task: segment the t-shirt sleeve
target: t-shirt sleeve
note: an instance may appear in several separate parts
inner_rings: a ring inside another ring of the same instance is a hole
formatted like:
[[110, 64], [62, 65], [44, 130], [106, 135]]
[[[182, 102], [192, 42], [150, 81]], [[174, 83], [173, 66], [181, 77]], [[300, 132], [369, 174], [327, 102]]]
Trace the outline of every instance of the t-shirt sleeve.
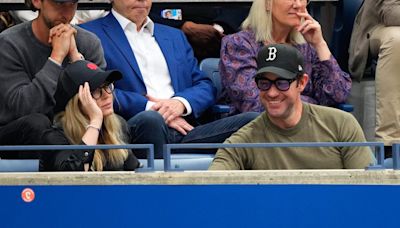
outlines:
[[[344, 168], [349, 169], [363, 169], [368, 166], [372, 163], [374, 163], [375, 159], [369, 146], [365, 146], [363, 147], [343, 147], [342, 153]], [[361, 127], [355, 118], [351, 114], [345, 113], [347, 114], [345, 120], [342, 125], [341, 132], [342, 138], [339, 140], [342, 142], [365, 142], [366, 140], [363, 132]]]

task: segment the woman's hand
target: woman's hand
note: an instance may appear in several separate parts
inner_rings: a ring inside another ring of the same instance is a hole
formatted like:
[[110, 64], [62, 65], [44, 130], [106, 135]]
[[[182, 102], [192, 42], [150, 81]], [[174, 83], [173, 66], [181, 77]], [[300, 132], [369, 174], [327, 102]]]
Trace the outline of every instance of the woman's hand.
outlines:
[[103, 114], [101, 110], [98, 106], [95, 100], [92, 96], [90, 90], [90, 88], [88, 82], [85, 82], [84, 86], [81, 85], [79, 88], [79, 99], [81, 103], [81, 106], [83, 113], [87, 115], [89, 119], [90, 123], [90, 125], [92, 125], [99, 128], [100, 129], [102, 125], [103, 119]]
[[323, 37], [322, 33], [321, 26], [318, 21], [317, 21], [308, 14], [307, 10], [304, 12], [298, 12], [297, 15], [302, 18], [304, 19], [300, 26], [297, 27], [297, 29], [303, 36], [305, 40], [315, 48], [321, 61], [327, 60], [331, 57], [331, 53], [326, 42]]

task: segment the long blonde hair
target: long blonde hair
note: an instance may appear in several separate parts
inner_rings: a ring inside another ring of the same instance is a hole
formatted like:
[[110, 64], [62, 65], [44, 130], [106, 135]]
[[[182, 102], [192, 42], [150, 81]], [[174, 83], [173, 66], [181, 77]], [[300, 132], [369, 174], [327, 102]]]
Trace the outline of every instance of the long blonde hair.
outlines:
[[[61, 124], [65, 134], [72, 144], [81, 144], [82, 138], [86, 131], [86, 127], [89, 123], [88, 116], [84, 115], [80, 107], [80, 103], [78, 93], [72, 98], [70, 99], [66, 106], [65, 111], [58, 113], [55, 117], [55, 121]], [[95, 149], [94, 159], [92, 165], [92, 169], [96, 171], [102, 171], [104, 166], [107, 164], [111, 167], [118, 167], [123, 166], [124, 162], [128, 156], [128, 151], [125, 149], [117, 149], [103, 150]], [[114, 113], [103, 118], [103, 126], [98, 140], [98, 144], [124, 144], [121, 123], [118, 117]]]
[[[276, 43], [274, 39], [272, 34], [273, 26], [273, 22], [271, 10], [267, 10], [267, 5], [269, 5], [268, 9], [272, 9], [272, 5], [275, 0], [254, 0], [250, 9], [249, 14], [243, 22], [241, 26], [243, 30], [249, 29], [255, 32], [256, 41], [261, 42], [265, 42], [269, 44]], [[292, 44], [298, 44], [305, 43], [303, 36], [294, 28], [289, 35], [289, 42]]]

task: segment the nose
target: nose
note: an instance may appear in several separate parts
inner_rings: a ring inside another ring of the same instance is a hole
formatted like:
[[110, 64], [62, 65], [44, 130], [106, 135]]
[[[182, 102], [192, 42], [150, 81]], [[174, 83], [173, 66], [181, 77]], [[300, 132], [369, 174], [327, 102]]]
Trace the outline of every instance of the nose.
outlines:
[[273, 97], [271, 98], [279, 96], [280, 92], [276, 87], [274, 83], [273, 85], [271, 85], [270, 89], [266, 91], [266, 95], [269, 97]]
[[306, 0], [293, 0], [293, 6], [295, 7], [299, 7], [304, 5], [304, 2], [306, 2]]
[[74, 15], [76, 10], [77, 5], [72, 3], [62, 3], [58, 9], [58, 13], [62, 16], [66, 18], [68, 18]]

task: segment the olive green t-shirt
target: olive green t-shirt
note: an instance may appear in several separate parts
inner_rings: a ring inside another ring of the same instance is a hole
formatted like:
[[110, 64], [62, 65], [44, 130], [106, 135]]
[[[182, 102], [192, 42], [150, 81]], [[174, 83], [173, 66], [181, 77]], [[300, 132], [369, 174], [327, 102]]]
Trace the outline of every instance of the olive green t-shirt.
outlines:
[[[278, 147], [276, 148], [229, 148], [219, 149], [209, 169], [212, 170], [242, 170], [277, 169], [361, 169], [371, 164], [374, 160], [370, 147], [296, 147], [286, 148]], [[295, 127], [288, 129], [283, 129], [279, 128], [271, 122], [265, 112], [235, 133], [224, 142], [229, 144], [240, 143], [279, 143], [302, 142], [366, 142], [362, 129], [354, 117], [350, 114], [337, 109], [321, 106], [303, 103], [303, 111], [302, 116], [299, 122]]]

